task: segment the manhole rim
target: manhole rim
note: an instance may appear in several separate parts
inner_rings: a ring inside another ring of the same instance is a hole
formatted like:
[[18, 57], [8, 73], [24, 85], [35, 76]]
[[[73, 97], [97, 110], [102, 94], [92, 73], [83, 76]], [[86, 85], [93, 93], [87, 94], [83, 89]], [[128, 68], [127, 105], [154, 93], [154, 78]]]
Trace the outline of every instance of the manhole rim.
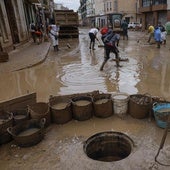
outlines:
[[[100, 161], [98, 160], [93, 159], [88, 156], [86, 148], [87, 148], [87, 147], [90, 143], [90, 142], [94, 141], [95, 138], [99, 136], [102, 137], [103, 137], [107, 134], [108, 136], [108, 134], [111, 135], [116, 134], [116, 135], [121, 137], [125, 139], [127, 141], [128, 141], [129, 144], [131, 148], [130, 147], [131, 151], [129, 155], [127, 156], [129, 157], [132, 153], [135, 146], [135, 144], [133, 140], [126, 134], [122, 132], [114, 131], [105, 131], [97, 133], [96, 133], [91, 136], [84, 141], [83, 144], [83, 148], [84, 152], [88, 158], [93, 160], [94, 161]], [[105, 162], [104, 160], [103, 162]]]

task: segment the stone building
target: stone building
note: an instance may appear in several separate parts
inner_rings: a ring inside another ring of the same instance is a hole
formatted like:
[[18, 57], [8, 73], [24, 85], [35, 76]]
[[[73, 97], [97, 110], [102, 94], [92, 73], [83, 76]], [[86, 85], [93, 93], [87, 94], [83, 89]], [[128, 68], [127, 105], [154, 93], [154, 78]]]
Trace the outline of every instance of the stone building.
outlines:
[[150, 24], [154, 25], [154, 26], [158, 24], [158, 22], [160, 22], [164, 25], [167, 21], [170, 21], [170, 0], [139, 0], [140, 2], [140, 3], [139, 9], [142, 14], [143, 28], [144, 29], [146, 29], [147, 25]]
[[[89, 26], [94, 25], [98, 26], [99, 21], [96, 21], [96, 17], [100, 20], [105, 20], [105, 15], [108, 14], [115, 13], [119, 13], [123, 14], [124, 20], [125, 18], [127, 22], [137, 22], [141, 23], [142, 21], [141, 15], [140, 14], [138, 10], [139, 6], [139, 0], [127, 0], [129, 1], [121, 0], [80, 0], [80, 10], [79, 10], [82, 15], [82, 21], [83, 19], [85, 21], [84, 25], [88, 24]], [[105, 23], [101, 24], [104, 25], [104, 24]], [[88, 23], [87, 21], [88, 19]]]
[[21, 44], [28, 42], [30, 40], [29, 27], [30, 23], [33, 21], [36, 23], [45, 23], [50, 16], [50, 4], [54, 1], [52, 0], [1, 0], [0, 3], [0, 52], [8, 52], [14, 49]]

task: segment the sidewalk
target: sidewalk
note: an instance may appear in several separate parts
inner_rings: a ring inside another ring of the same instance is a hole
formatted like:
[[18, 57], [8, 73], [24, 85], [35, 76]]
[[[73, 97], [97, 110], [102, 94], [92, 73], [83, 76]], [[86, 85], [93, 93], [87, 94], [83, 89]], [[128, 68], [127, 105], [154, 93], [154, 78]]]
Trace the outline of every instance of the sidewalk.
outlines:
[[9, 53], [9, 61], [7, 62], [0, 63], [0, 72], [9, 72], [18, 70], [22, 70], [22, 69], [31, 67], [38, 64], [42, 62], [46, 59], [50, 46], [51, 43], [49, 42], [44, 42], [39, 45], [36, 44], [32, 42], [29, 42], [24, 45], [16, 49]]

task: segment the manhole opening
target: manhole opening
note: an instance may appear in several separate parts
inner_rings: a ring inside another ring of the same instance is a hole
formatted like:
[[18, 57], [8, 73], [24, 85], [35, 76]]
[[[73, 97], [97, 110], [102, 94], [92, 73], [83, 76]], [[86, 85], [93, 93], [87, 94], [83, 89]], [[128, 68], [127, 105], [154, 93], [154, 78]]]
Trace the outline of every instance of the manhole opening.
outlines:
[[107, 132], [98, 133], [94, 135], [87, 139], [87, 140], [84, 144], [84, 151], [88, 157], [94, 160], [100, 161], [107, 162], [119, 161], [128, 157], [130, 154], [132, 150], [133, 146], [133, 142], [131, 138], [130, 138], [126, 135], [120, 132], [116, 132], [111, 131]]

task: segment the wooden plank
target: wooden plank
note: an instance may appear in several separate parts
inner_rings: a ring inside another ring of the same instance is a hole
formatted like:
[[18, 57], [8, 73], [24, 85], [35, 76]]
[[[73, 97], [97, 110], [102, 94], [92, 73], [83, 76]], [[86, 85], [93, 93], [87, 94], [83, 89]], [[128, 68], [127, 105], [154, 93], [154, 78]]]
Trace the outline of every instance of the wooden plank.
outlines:
[[8, 53], [4, 52], [1, 52], [0, 50], [0, 62], [7, 62], [9, 60], [9, 56]]
[[0, 110], [10, 111], [20, 109], [25, 109], [28, 107], [26, 106], [32, 104], [36, 103], [36, 93], [30, 93], [32, 94], [28, 94], [17, 98], [14, 98], [10, 100], [1, 102], [0, 105]]

